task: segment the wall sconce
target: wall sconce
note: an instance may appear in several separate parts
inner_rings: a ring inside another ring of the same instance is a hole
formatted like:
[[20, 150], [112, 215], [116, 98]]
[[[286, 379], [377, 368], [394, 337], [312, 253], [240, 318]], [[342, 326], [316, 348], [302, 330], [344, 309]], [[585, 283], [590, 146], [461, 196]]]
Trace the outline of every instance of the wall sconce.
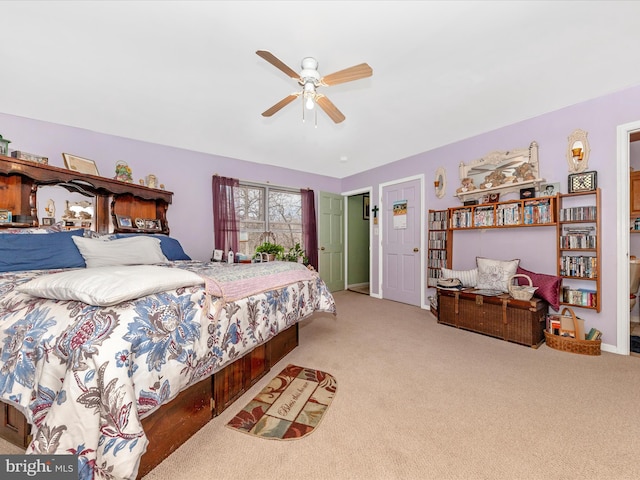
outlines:
[[587, 132], [579, 129], [576, 129], [568, 138], [568, 142], [567, 159], [570, 173], [577, 173], [582, 172], [588, 169], [588, 158], [590, 150], [587, 138]]
[[437, 198], [442, 198], [445, 194], [446, 180], [446, 176], [445, 171], [443, 167], [439, 167], [436, 171], [435, 177], [434, 184], [435, 193]]

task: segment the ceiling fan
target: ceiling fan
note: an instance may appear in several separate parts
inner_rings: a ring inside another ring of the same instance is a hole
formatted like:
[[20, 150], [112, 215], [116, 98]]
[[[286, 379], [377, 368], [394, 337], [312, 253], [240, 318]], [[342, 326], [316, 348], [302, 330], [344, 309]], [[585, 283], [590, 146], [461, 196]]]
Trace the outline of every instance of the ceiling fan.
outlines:
[[372, 76], [373, 70], [368, 64], [364, 63], [321, 77], [317, 70], [318, 66], [317, 60], [311, 57], [304, 58], [301, 63], [302, 71], [297, 73], [268, 51], [259, 50], [255, 53], [296, 81], [302, 86], [302, 90], [289, 95], [262, 113], [262, 116], [269, 117], [273, 115], [298, 97], [302, 96], [305, 108], [310, 110], [314, 108], [314, 104], [318, 104], [322, 109], [336, 124], [345, 120], [345, 116], [338, 109], [326, 96], [317, 92], [318, 87], [335, 85]]

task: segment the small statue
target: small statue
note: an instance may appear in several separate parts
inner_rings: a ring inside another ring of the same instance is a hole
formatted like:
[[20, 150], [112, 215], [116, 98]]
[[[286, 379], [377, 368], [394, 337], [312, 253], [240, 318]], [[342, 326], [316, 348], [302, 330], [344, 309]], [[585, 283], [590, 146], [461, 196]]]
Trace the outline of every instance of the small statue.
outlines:
[[489, 175], [485, 176], [485, 180], [480, 186], [481, 189], [496, 187], [503, 184], [505, 182], [506, 176], [501, 169], [497, 169], [490, 173]]
[[49, 199], [45, 208], [45, 210], [47, 217], [55, 217], [55, 203], [53, 199]]
[[457, 189], [455, 193], [464, 193], [472, 191], [476, 189], [472, 178], [468, 177], [466, 177], [462, 179], [462, 186]]
[[530, 163], [523, 163], [515, 169], [514, 174], [518, 181], [524, 181], [535, 180], [535, 176], [533, 168]]

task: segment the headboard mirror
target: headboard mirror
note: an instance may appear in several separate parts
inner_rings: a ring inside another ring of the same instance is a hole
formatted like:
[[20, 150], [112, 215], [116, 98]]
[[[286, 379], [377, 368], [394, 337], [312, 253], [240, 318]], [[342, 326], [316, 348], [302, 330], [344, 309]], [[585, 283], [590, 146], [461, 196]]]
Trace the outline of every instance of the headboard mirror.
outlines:
[[522, 188], [534, 186], [538, 188], [543, 179], [539, 177], [538, 146], [534, 140], [528, 147], [507, 151], [493, 151], [479, 159], [473, 161], [468, 164], [460, 163], [459, 170], [461, 185], [456, 191], [456, 196], [463, 201], [479, 199], [485, 195], [492, 193], [506, 194], [512, 192], [518, 192]]

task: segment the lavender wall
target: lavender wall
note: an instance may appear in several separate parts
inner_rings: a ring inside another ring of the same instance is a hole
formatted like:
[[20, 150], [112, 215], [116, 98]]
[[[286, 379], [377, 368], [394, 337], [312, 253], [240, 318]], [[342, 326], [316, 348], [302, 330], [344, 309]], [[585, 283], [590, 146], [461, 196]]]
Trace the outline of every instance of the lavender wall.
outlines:
[[[340, 180], [283, 168], [232, 159], [92, 132], [87, 130], [75, 128], [8, 115], [0, 113], [0, 134], [12, 141], [10, 148], [49, 157], [49, 165], [64, 167], [61, 153], [65, 152], [94, 160], [97, 164], [100, 175], [112, 178], [115, 174], [115, 164], [119, 161], [125, 161], [132, 169], [134, 182], [153, 172], [166, 189], [174, 193], [173, 202], [167, 214], [172, 236], [178, 238], [189, 255], [196, 259], [205, 260], [210, 258], [213, 247], [213, 232], [211, 178], [215, 173], [249, 181], [299, 188], [312, 188], [317, 195], [319, 191], [340, 192]], [[58, 217], [64, 206], [57, 203]]]
[[[602, 309], [599, 314], [589, 310], [577, 309], [589, 328], [595, 326], [603, 332], [603, 342], [613, 345], [617, 344], [616, 307], [616, 195], [616, 126], [640, 120], [640, 86], [602, 97], [498, 129], [346, 178], [342, 182], [342, 191], [350, 191], [369, 186], [373, 187], [371, 206], [379, 204], [378, 184], [424, 173], [426, 196], [423, 209], [443, 209], [461, 204], [453, 194], [459, 185], [458, 164], [475, 160], [494, 150], [506, 150], [525, 147], [535, 140], [539, 144], [540, 176], [550, 182], [560, 182], [562, 193], [567, 191], [568, 166], [566, 160], [567, 138], [573, 130], [580, 128], [587, 131], [591, 150], [588, 169], [598, 171], [598, 185], [602, 191]], [[476, 256], [504, 259], [520, 258], [522, 267], [538, 272], [556, 274], [555, 228], [549, 227], [455, 232], [453, 246], [453, 267], [457, 269], [474, 268]], [[447, 179], [446, 196], [440, 200], [435, 195], [433, 184], [436, 169], [441, 166], [446, 169]], [[379, 274], [378, 270], [379, 238], [373, 237], [372, 293], [378, 293]], [[517, 198], [517, 194], [511, 194], [504, 199]]]
[[[247, 180], [296, 187], [309, 187], [316, 191], [343, 192], [373, 187], [371, 205], [379, 205], [378, 184], [421, 174], [425, 175], [424, 209], [443, 209], [461, 204], [452, 194], [459, 185], [458, 166], [460, 162], [468, 163], [494, 150], [506, 150], [528, 146], [534, 139], [539, 145], [541, 177], [550, 182], [560, 182], [565, 193], [568, 173], [565, 156], [568, 135], [577, 127], [587, 131], [591, 149], [589, 168], [598, 171], [598, 184], [602, 191], [602, 250], [604, 254], [602, 265], [602, 309], [600, 313], [580, 309], [579, 313], [586, 321], [586, 327], [597, 326], [603, 333], [604, 343], [616, 345], [616, 256], [627, 252], [616, 252], [616, 126], [639, 120], [640, 86], [569, 107], [407, 158], [342, 180], [249, 162], [162, 146], [4, 114], [0, 114], [0, 133], [12, 141], [11, 148], [49, 157], [51, 165], [63, 166], [61, 151], [95, 160], [102, 176], [113, 176], [116, 162], [122, 160], [131, 166], [136, 180], [152, 173], [176, 196], [167, 216], [173, 235], [180, 240], [189, 254], [195, 259], [208, 259], [212, 250], [211, 177], [215, 173]], [[556, 273], [555, 229], [546, 227], [509, 230], [455, 232], [453, 266], [458, 269], [473, 268], [476, 256], [504, 259], [519, 258], [524, 268], [543, 273]], [[447, 191], [443, 199], [436, 198], [432, 185], [436, 168], [444, 166], [447, 173]], [[379, 274], [378, 269], [379, 237], [372, 238], [372, 293], [378, 293]]]

